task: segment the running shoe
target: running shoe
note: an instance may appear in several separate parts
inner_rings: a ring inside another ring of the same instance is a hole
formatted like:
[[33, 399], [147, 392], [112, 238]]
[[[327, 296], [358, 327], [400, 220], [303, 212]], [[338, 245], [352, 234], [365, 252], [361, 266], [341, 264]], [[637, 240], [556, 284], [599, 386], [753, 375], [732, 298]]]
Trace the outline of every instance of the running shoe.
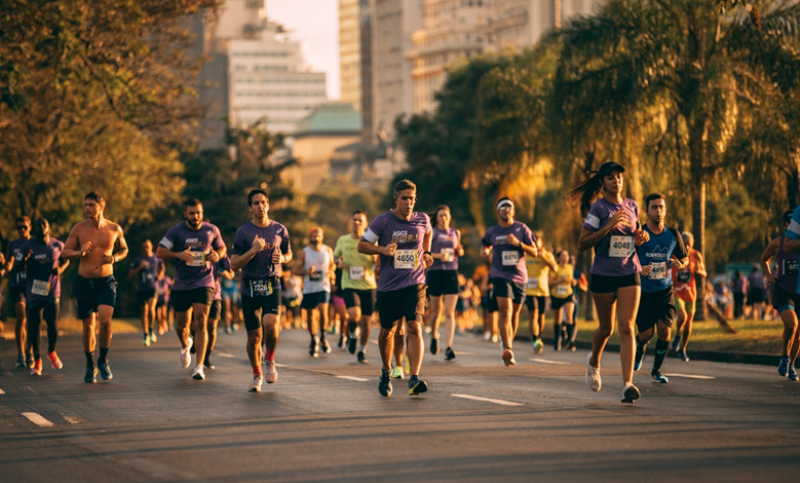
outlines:
[[151, 339], [149, 334], [147, 335], [145, 335], [143, 339], [143, 345], [147, 347], [149, 347], [151, 344]]
[[677, 352], [678, 351], [681, 339], [681, 335], [676, 335], [673, 339], [672, 344], [671, 342], [670, 348], [673, 352]]
[[311, 357], [315, 357], [315, 358], [319, 356], [319, 344], [313, 337], [310, 344], [310, 346], [309, 353]]
[[395, 366], [392, 371], [391, 377], [395, 379], [404, 379], [404, 375], [403, 368], [400, 366]]
[[26, 366], [26, 362], [24, 356], [20, 355], [18, 355], [16, 366], [18, 368], [25, 368]]
[[685, 362], [689, 362], [691, 360], [690, 359], [685, 349], [684, 350], [678, 351], [678, 357]]
[[403, 361], [403, 368], [406, 374], [411, 372], [410, 365], [410, 361], [407, 354], [404, 354], [402, 359]]
[[248, 389], [248, 392], [261, 392], [262, 385], [263, 379], [261, 374], [254, 374], [251, 382]]
[[483, 338], [484, 341], [488, 342], [491, 340], [492, 336], [491, 332], [487, 331], [484, 331]]
[[358, 340], [355, 336], [351, 336], [348, 338], [347, 349], [350, 354], [355, 354], [356, 352], [357, 344]]
[[665, 384], [669, 383], [669, 379], [665, 376], [662, 374], [660, 370], [656, 370], [651, 373], [651, 376], [654, 381], [654, 382], [659, 383]]
[[53, 369], [61, 369], [63, 368], [63, 364], [59, 357], [58, 356], [54, 350], [53, 352], [51, 352], [47, 353], [47, 357], [51, 363], [51, 365]]
[[98, 363], [98, 367], [100, 372], [101, 378], [104, 380], [109, 380], [113, 379], [113, 375], [110, 369], [109, 363], [107, 361], [102, 363]]
[[188, 344], [187, 348], [181, 348], [180, 353], [180, 361], [183, 368], [189, 368], [191, 361], [191, 355], [189, 347], [193, 347], [193, 341], [191, 337], [188, 340]]
[[590, 363], [591, 353], [588, 353], [587, 358], [585, 380], [590, 389], [596, 392], [600, 392], [602, 385], [602, 380], [600, 374], [600, 369], [592, 367]]
[[779, 376], [780, 375], [784, 377], [787, 377], [789, 369], [790, 362], [790, 358], [788, 357], [781, 357], [778, 369]]
[[445, 351], [445, 360], [447, 361], [451, 361], [455, 359], [456, 358], [456, 354], [452, 349], [451, 347], [447, 347]]
[[516, 363], [513, 351], [510, 349], [505, 349], [502, 355], [502, 359], [506, 366], [512, 366], [516, 365]]
[[85, 375], [84, 380], [85, 383], [96, 383], [97, 369], [94, 365], [90, 366], [87, 366]]
[[231, 328], [226, 326], [224, 329], [224, 332], [227, 334], [231, 334]]
[[32, 353], [29, 353], [26, 357], [26, 367], [30, 369], [31, 368], [33, 368], [34, 362], [33, 356]]
[[794, 364], [790, 364], [788, 371], [788, 379], [791, 381], [798, 381], [798, 374], [796, 371]]
[[323, 338], [321, 341], [321, 348], [324, 353], [329, 354], [333, 351], [332, 350], [329, 344], [326, 339]]
[[491, 342], [494, 343], [498, 343], [500, 340], [499, 334], [493, 334], [491, 338]]
[[194, 370], [193, 373], [192, 378], [196, 380], [204, 380], [205, 378], [204, 369], [202, 365], [197, 365]]
[[338, 348], [343, 350], [345, 349], [344, 340], [344, 335], [342, 334], [340, 334], [339, 341], [338, 339], [337, 346]]
[[274, 361], [265, 361], [264, 364], [266, 370], [265, 379], [268, 384], [274, 384], [278, 379], [278, 374], [276, 366]]
[[210, 360], [209, 356], [206, 356], [205, 360], [204, 360], [203, 364], [206, 369], [212, 370], [216, 369], [216, 367]]
[[623, 403], [633, 404], [641, 395], [639, 389], [631, 383], [629, 383], [624, 386], [622, 394], [623, 399], [620, 401]]
[[34, 361], [33, 367], [31, 368], [30, 373], [32, 375], [41, 376], [42, 372], [42, 361], [43, 360], [39, 359]]
[[438, 338], [432, 338], [430, 344], [430, 351], [432, 355], [438, 355], [439, 351], [439, 343]]
[[636, 352], [634, 364], [634, 371], [639, 371], [643, 364], [646, 352], [647, 344], [641, 344], [637, 342], [636, 345]]
[[158, 338], [155, 332], [151, 332], [150, 334], [150, 338], [152, 343], [156, 343], [158, 339]]
[[574, 352], [578, 349], [577, 348], [574, 342], [570, 342], [568, 346], [568, 349], [573, 352]]
[[364, 351], [358, 351], [357, 355], [357, 359], [359, 363], [366, 363], [368, 362]]
[[417, 375], [412, 375], [409, 381], [409, 395], [414, 396], [418, 395], [427, 391], [427, 385], [423, 380], [419, 379]]
[[534, 353], [539, 354], [543, 352], [544, 345], [541, 339], [537, 339], [533, 341], [533, 347]]
[[392, 386], [390, 377], [390, 372], [382, 368], [381, 373], [378, 390], [382, 397], [389, 397], [392, 393]]

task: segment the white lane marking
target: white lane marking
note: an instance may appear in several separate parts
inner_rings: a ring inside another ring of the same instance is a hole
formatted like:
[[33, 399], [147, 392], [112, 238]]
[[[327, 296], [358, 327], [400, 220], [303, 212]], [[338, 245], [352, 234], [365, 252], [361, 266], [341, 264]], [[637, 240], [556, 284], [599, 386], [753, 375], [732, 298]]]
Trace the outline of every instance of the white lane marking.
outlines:
[[234, 355], [223, 352], [215, 352], [214, 354], [221, 357], [228, 358], [237, 358]]
[[674, 373], [676, 374], [665, 374], [666, 376], [671, 377], [679, 377], [695, 379], [708, 380], [712, 380], [717, 378], [715, 377], [702, 375], [680, 374]]
[[474, 396], [463, 394], [451, 394], [452, 397], [467, 399], [484, 402], [487, 402], [500, 405], [511, 406], [522, 406], [522, 404], [508, 401], [493, 399], [486, 398]]
[[550, 360], [537, 358], [530, 358], [529, 361], [553, 365], [567, 365], [571, 364], [569, 362], [557, 361]]
[[378, 339], [374, 339], [373, 338], [372, 343], [376, 344], [380, 344], [379, 343]]
[[1, 388], [0, 390], [0, 395], [6, 394], [5, 393]]
[[278, 367], [284, 368], [289, 366], [283, 364], [275, 363], [275, 366]]
[[20, 413], [35, 424], [41, 427], [52, 427], [54, 424], [46, 419], [40, 415], [36, 413], [30, 412]]
[[361, 382], [368, 382], [369, 380], [370, 379], [356, 377], [348, 376], [334, 376], [337, 378], [343, 379], [356, 381]]

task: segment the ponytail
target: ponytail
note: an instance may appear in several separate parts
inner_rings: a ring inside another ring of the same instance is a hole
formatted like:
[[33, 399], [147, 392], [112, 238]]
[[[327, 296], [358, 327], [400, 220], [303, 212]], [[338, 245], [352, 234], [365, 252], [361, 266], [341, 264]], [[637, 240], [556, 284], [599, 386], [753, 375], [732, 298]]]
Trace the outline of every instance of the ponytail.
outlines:
[[567, 195], [568, 200], [574, 203], [575, 201], [580, 200], [580, 208], [582, 216], [586, 216], [594, 199], [603, 186], [603, 176], [601, 176], [599, 172], [593, 172], [592, 176], [572, 188]]

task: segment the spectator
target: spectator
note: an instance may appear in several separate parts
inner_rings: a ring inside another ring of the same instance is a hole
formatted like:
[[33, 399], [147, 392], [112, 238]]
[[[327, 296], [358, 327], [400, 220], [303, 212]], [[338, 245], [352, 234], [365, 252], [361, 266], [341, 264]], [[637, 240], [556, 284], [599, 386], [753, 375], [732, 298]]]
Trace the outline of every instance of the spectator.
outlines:
[[742, 318], [744, 314], [744, 304], [748, 286], [748, 281], [743, 275], [740, 270], [736, 270], [732, 284], [733, 299], [734, 303], [733, 308], [733, 317], [736, 319]]

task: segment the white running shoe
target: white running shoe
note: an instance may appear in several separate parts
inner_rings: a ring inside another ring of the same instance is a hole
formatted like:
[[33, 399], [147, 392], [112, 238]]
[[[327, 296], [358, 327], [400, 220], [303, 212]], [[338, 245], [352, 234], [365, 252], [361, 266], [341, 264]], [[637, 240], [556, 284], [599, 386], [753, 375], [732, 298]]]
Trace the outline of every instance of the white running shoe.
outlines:
[[183, 368], [187, 368], [190, 366], [191, 360], [190, 348], [191, 348], [193, 343], [193, 339], [189, 336], [187, 348], [181, 348], [180, 354], [180, 358], [181, 364]]
[[249, 392], [261, 392], [262, 387], [263, 379], [261, 374], [254, 374], [251, 382], [248, 389]]
[[487, 342], [489, 342], [491, 339], [492, 335], [490, 331], [485, 331], [483, 336], [483, 340]]
[[591, 353], [587, 355], [587, 367], [585, 376], [585, 380], [590, 389], [596, 392], [600, 391], [602, 386], [602, 382], [600, 374], [600, 369], [592, 367], [590, 363]]
[[265, 361], [264, 364], [266, 370], [265, 373], [265, 379], [268, 384], [271, 384], [276, 382], [278, 378], [278, 374], [276, 366], [274, 361]]
[[641, 395], [641, 394], [637, 387], [630, 383], [624, 384], [622, 395], [622, 403], [633, 404]]
[[203, 365], [197, 365], [194, 370], [193, 373], [192, 378], [198, 380], [204, 380], [205, 378], [204, 370]]

